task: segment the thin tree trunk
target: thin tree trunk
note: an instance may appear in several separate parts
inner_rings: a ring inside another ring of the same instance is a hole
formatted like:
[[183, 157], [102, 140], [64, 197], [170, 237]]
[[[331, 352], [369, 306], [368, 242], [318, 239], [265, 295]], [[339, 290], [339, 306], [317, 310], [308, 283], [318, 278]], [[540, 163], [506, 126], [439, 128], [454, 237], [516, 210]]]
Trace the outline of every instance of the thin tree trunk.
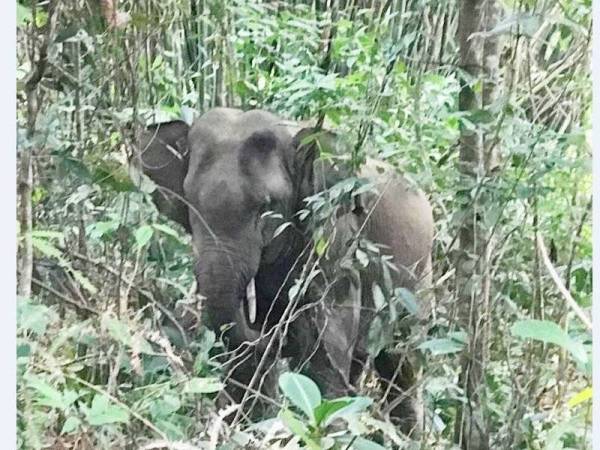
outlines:
[[[490, 326], [490, 297], [492, 289], [489, 268], [492, 244], [484, 219], [486, 198], [485, 193], [474, 200], [468, 199], [463, 212], [465, 219], [459, 231], [459, 249], [456, 267], [458, 292], [457, 296], [460, 327], [468, 332], [468, 345], [462, 356], [460, 382], [466, 394], [467, 402], [458, 410], [455, 427], [455, 441], [465, 450], [489, 450], [489, 426], [483, 407], [485, 400], [484, 374], [488, 353]], [[460, 4], [457, 39], [460, 46], [459, 67], [474, 79], [480, 79], [482, 84], [481, 96], [477, 95], [468, 82], [461, 78], [461, 90], [459, 96], [459, 107], [461, 111], [472, 111], [489, 106], [496, 98], [498, 74], [499, 50], [498, 37], [482, 37], [473, 35], [493, 28], [498, 19], [500, 9], [494, 0], [462, 0]], [[487, 140], [479, 129], [472, 130], [462, 127], [460, 137], [459, 169], [467, 185], [472, 185], [481, 181], [482, 177], [491, 176], [498, 165], [497, 151], [491, 138]]]
[[30, 38], [32, 42], [32, 48], [38, 51], [38, 58], [32, 53], [31, 70], [27, 77], [25, 84], [25, 89], [27, 105], [27, 137], [28, 145], [23, 146], [19, 151], [18, 182], [18, 207], [19, 233], [22, 240], [18, 255], [18, 264], [19, 276], [17, 286], [17, 295], [26, 298], [31, 296], [31, 288], [33, 269], [33, 247], [31, 237], [33, 225], [32, 197], [33, 185], [33, 164], [34, 152], [33, 143], [36, 131], [36, 123], [42, 99], [38, 87], [47, 69], [48, 47], [54, 34], [56, 22], [55, 18], [57, 5], [57, 1], [51, 1], [48, 7], [48, 18], [42, 39], [37, 50], [36, 46], [39, 30], [35, 25], [36, 8], [34, 3], [32, 9], [33, 20]]

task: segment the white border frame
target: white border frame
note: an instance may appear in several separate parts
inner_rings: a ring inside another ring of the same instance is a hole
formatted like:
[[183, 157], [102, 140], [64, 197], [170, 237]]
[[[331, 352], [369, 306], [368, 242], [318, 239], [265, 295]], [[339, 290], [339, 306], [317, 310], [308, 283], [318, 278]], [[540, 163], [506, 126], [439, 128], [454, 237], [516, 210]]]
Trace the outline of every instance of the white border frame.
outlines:
[[2, 154], [0, 168], [0, 185], [3, 193], [0, 197], [0, 210], [4, 212], [4, 220], [0, 221], [0, 247], [2, 251], [2, 262], [0, 274], [0, 282], [6, 294], [0, 299], [0, 384], [3, 391], [0, 395], [3, 405], [0, 409], [0, 425], [1, 447], [8, 450], [16, 449], [16, 248], [16, 237], [17, 233], [16, 220], [16, 53], [16, 0], [5, 0], [2, 4], [0, 19], [0, 58], [2, 65], [0, 84], [0, 120], [2, 136]]
[[[0, 410], [0, 436], [2, 436], [2, 448], [9, 450], [16, 448], [16, 249], [16, 92], [16, 0], [4, 0], [2, 4], [2, 14], [0, 14], [0, 55], [2, 60], [0, 102], [3, 154], [0, 166], [0, 185], [4, 194], [0, 196], [0, 210], [5, 211], [5, 220], [0, 221], [0, 246], [3, 250], [3, 261], [0, 279], [6, 294], [0, 301], [0, 351], [0, 383], [3, 392], [0, 396], [4, 405]], [[600, 283], [600, 135], [600, 0], [593, 0], [593, 33], [592, 66], [593, 93], [592, 134], [593, 160], [593, 210], [592, 217], [594, 258], [593, 263], [593, 275], [595, 283]], [[593, 449], [600, 450], [600, 373], [600, 327], [593, 328], [593, 382], [594, 388], [593, 429]], [[600, 289], [594, 289], [593, 298], [593, 318], [600, 318]]]

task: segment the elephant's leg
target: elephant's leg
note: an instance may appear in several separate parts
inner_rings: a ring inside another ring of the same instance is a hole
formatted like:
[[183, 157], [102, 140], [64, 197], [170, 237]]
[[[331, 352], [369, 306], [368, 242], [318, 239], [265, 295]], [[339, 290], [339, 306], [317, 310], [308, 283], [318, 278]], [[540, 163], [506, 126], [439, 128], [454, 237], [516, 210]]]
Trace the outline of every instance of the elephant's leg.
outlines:
[[386, 403], [390, 409], [389, 413], [395, 420], [405, 434], [412, 434], [417, 433], [422, 429], [423, 407], [421, 395], [421, 388], [416, 381], [420, 378], [417, 373], [418, 370], [405, 354], [398, 354], [383, 350], [378, 355], [374, 361], [375, 368], [381, 378], [382, 390], [386, 398]]
[[[302, 314], [292, 325], [290, 331], [290, 339], [293, 343], [293, 357], [291, 363], [293, 368], [301, 371], [316, 382], [326, 397], [333, 398], [347, 395], [353, 391], [350, 378], [352, 359], [358, 331], [360, 307], [360, 290], [357, 285], [346, 278], [341, 281], [333, 297], [342, 301], [324, 301]], [[345, 292], [343, 296], [338, 295]]]

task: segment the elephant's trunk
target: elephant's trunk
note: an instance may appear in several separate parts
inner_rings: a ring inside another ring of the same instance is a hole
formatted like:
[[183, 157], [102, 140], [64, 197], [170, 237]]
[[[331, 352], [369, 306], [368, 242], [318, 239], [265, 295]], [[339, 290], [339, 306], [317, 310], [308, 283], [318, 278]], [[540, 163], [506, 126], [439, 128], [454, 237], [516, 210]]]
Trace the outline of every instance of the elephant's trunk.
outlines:
[[[246, 298], [255, 305], [256, 297], [253, 274], [240, 265], [239, 258], [220, 252], [204, 253], [199, 255], [196, 267], [196, 276], [198, 284], [198, 292], [205, 297], [204, 306], [204, 320], [206, 325], [218, 335], [222, 334], [224, 325], [233, 324], [223, 335], [229, 342], [230, 348], [236, 347], [245, 341], [254, 341], [259, 337], [259, 333], [249, 328], [242, 307], [242, 303]], [[248, 309], [250, 318], [256, 317], [256, 308], [249, 304]]]

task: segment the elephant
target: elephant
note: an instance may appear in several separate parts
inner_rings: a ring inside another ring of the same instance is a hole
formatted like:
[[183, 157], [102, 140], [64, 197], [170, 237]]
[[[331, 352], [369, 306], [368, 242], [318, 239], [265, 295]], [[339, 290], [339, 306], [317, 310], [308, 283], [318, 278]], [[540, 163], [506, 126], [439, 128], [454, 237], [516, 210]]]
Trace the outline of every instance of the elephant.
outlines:
[[[236, 385], [227, 387], [233, 399], [239, 402], [249, 393], [238, 387], [250, 384], [257, 376], [266, 377], [264, 361], [280, 357], [288, 358], [291, 366], [314, 379], [327, 397], [351, 394], [367, 361], [372, 362], [394, 404], [392, 413], [408, 431], [417, 424], [419, 412], [410, 385], [415, 382], [413, 366], [386, 348], [369, 361], [368, 343], [369, 328], [377, 314], [375, 285], [390, 284], [413, 291], [430, 283], [433, 234], [432, 208], [424, 193], [414, 187], [391, 165], [368, 158], [356, 174], [344, 161], [343, 139], [335, 133], [283, 119], [267, 111], [220, 107], [208, 110], [190, 126], [180, 120], [149, 126], [141, 135], [137, 162], [158, 187], [153, 198], [159, 210], [191, 232], [195, 258], [194, 270], [198, 292], [204, 298], [203, 323], [221, 337], [229, 349], [252, 348], [244, 361], [239, 361], [230, 374]], [[353, 175], [371, 185], [325, 213], [326, 232], [315, 245], [315, 223], [306, 218], [309, 202]], [[358, 268], [354, 256], [362, 238], [374, 244], [387, 262], [388, 271], [371, 262]], [[275, 383], [263, 382], [267, 389]], [[341, 155], [339, 160], [326, 156]], [[297, 284], [309, 278], [310, 283]]]

